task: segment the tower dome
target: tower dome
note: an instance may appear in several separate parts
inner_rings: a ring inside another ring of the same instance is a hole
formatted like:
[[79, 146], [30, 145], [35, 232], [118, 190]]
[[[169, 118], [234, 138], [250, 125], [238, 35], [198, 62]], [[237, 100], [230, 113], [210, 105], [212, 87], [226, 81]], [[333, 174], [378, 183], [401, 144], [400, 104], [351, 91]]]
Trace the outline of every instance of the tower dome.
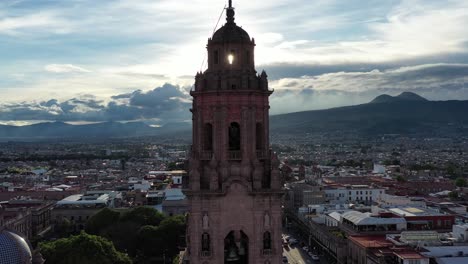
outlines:
[[4, 228], [0, 228], [0, 257], [1, 263], [10, 264], [28, 264], [32, 262], [32, 255], [30, 247], [27, 241], [22, 237], [13, 231]]
[[212, 38], [212, 42], [219, 42], [224, 43], [228, 42], [231, 43], [235, 43], [250, 42], [250, 37], [248, 33], [234, 22], [235, 18], [234, 19], [235, 12], [232, 6], [232, 1], [229, 1], [229, 6], [226, 10], [226, 19], [227, 23], [215, 32]]
[[212, 38], [213, 43], [214, 42], [224, 42], [235, 43], [250, 42], [250, 37], [246, 31], [240, 27], [235, 24], [231, 24], [227, 23], [222, 27], [215, 32]]

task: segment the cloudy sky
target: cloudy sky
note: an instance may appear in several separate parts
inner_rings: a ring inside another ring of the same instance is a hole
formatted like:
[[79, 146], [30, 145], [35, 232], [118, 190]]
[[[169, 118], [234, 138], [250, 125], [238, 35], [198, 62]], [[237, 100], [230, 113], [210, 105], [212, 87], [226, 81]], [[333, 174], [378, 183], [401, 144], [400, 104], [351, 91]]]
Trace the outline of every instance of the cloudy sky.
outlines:
[[[193, 83], [193, 75], [205, 67], [202, 63], [206, 54], [206, 43], [226, 2], [222, 0], [34, 0], [0, 0], [0, 124], [26, 124], [34, 122], [59, 120], [71, 123], [142, 120], [155, 125], [176, 121], [190, 120], [189, 115], [190, 98], [187, 93]], [[270, 85], [275, 91], [271, 98], [272, 114], [364, 103], [383, 93], [395, 95], [405, 91], [413, 91], [432, 100], [468, 99], [468, 0], [276, 0], [262, 1], [234, 0], [237, 24], [247, 30], [256, 40], [256, 58], [257, 70], [265, 69], [269, 75]]]

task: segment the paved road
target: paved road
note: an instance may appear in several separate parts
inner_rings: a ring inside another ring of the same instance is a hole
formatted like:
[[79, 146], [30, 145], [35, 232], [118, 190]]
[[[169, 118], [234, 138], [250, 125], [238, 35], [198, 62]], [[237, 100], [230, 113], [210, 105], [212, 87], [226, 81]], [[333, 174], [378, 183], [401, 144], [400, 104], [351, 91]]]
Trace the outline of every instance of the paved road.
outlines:
[[[310, 256], [308, 255], [306, 251], [305, 251], [297, 245], [298, 246], [289, 246], [285, 249], [283, 246], [283, 255], [287, 257], [290, 264], [316, 264], [323, 263], [320, 261], [316, 261], [312, 260]], [[287, 234], [283, 234], [283, 239], [286, 235]]]

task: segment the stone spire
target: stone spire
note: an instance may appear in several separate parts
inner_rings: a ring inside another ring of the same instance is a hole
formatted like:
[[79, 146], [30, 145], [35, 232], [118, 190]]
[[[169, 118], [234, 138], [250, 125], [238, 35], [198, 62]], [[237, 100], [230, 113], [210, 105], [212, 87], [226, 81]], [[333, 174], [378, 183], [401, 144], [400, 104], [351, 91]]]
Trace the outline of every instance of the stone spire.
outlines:
[[228, 24], [235, 24], [234, 20], [236, 19], [234, 17], [235, 13], [234, 9], [232, 5], [232, 0], [229, 0], [229, 5], [226, 12], [227, 16], [226, 20]]

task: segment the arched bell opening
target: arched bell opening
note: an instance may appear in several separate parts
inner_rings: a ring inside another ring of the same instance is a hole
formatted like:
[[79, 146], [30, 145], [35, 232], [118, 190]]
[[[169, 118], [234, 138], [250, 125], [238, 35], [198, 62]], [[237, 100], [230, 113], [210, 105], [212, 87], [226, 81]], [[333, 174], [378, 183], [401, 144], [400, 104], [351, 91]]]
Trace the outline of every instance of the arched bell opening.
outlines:
[[212, 124], [208, 123], [207, 122], [204, 126], [204, 145], [203, 147], [205, 151], [212, 151], [213, 149], [213, 128]]
[[240, 130], [240, 125], [236, 122], [232, 122], [229, 127], [229, 132], [228, 130], [229, 138], [229, 150], [232, 151], [238, 151], [240, 150], [241, 138], [240, 140], [241, 135]]
[[264, 141], [263, 136], [264, 131], [263, 130], [263, 125], [260, 123], [256, 123], [256, 149], [257, 151], [261, 151], [263, 148]]
[[248, 249], [249, 243], [247, 235], [242, 231], [230, 231], [224, 240], [224, 264], [248, 264]]

